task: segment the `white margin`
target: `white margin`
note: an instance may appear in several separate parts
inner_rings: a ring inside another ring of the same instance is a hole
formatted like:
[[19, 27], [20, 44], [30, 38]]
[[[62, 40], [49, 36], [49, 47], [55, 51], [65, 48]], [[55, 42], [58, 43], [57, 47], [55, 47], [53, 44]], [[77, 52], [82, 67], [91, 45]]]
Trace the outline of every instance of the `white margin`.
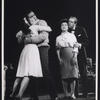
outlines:
[[1, 95], [2, 100], [4, 100], [4, 87], [3, 83], [4, 85], [3, 81], [4, 82], [3, 80], [4, 76], [3, 78], [4, 74], [3, 76], [4, 68], [4, 0], [0, 1], [2, 2], [2, 30], [1, 34], [2, 32], [1, 37], [2, 35], [1, 41], [2, 39], [1, 44], [2, 47], [1, 50], [2, 55], [1, 53], [2, 61], [1, 59], [2, 63], [1, 61], [2, 66], [1, 70], [2, 68], [2, 70], [1, 74], [2, 72], [2, 86], [1, 84], [2, 88], [2, 97]]
[[[3, 77], [4, 63], [4, 0], [1, 1], [2, 3], [1, 7], [2, 5], [1, 10], [2, 8], [1, 13], [1, 21], [2, 19], [1, 26], [2, 24], [1, 31], [2, 29], [1, 34], [2, 32], [1, 37], [1, 65], [2, 73], [1, 71], [2, 75], [1, 73], [2, 77], [1, 75], [2, 80], [1, 84], [2, 83], [1, 85], [2, 87], [2, 91], [1, 95], [2, 93], [1, 99], [4, 100], [4, 93], [3, 89], [4, 91], [3, 82]], [[95, 84], [96, 82], [96, 87], [95, 92], [96, 90], [95, 94], [96, 92], [95, 96], [96, 100], [98, 100], [98, 0], [96, 0], [96, 2], [95, 7], [96, 5], [95, 10], [96, 17], [95, 21], [96, 19], [95, 25], [96, 23], [96, 81]]]
[[95, 6], [96, 12], [96, 24], [95, 22], [96, 26], [96, 83], [95, 81], [96, 85], [96, 90], [95, 88], [96, 94], [96, 100], [98, 100], [98, 0], [96, 0], [96, 6], [95, 4], [96, 8]]

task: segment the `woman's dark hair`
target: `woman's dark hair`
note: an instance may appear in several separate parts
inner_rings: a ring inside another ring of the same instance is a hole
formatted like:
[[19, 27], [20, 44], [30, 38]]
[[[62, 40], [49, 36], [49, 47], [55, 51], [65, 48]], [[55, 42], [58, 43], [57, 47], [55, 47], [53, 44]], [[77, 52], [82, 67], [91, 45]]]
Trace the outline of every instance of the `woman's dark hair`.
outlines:
[[30, 33], [30, 31], [29, 27], [24, 21], [24, 19], [21, 23], [21, 29], [26, 36], [28, 33]]
[[68, 19], [67, 18], [63, 18], [65, 19], [60, 20], [59, 25], [60, 23], [60, 27], [63, 22], [64, 22], [68, 23]]
[[26, 16], [26, 20], [28, 20], [28, 14], [34, 11], [30, 10], [27, 10], [25, 16]]
[[33, 11], [30, 9], [29, 8], [26, 12], [26, 16]]

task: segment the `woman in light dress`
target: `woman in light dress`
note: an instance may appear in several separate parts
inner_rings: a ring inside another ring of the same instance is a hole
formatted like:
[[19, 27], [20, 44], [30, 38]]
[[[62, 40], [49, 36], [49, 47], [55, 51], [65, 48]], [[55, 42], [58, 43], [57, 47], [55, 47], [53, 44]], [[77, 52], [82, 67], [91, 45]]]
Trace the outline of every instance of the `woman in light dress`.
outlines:
[[[25, 90], [29, 82], [29, 80], [31, 76], [34, 77], [43, 77], [42, 73], [42, 69], [41, 65], [39, 52], [38, 48], [36, 44], [26, 44], [23, 49], [20, 56], [17, 70], [16, 77], [17, 77], [14, 83], [12, 94], [11, 93], [10, 97], [14, 97], [14, 94], [21, 80], [22, 80], [20, 88], [18, 93], [15, 97], [19, 100], [22, 100], [22, 97]], [[46, 31], [50, 32], [51, 30], [51, 29], [49, 26], [45, 26], [33, 25], [29, 27], [30, 28], [24, 27], [25, 26], [26, 26], [25, 22], [24, 24], [23, 29], [17, 33], [16, 37], [18, 38], [19, 43], [21, 42], [20, 39], [21, 37], [21, 39], [24, 38], [23, 40], [23, 42], [25, 38], [26, 39], [31, 36], [32, 37], [38, 35], [38, 31]], [[25, 32], [26, 34], [26, 35], [24, 34]]]
[[[60, 23], [61, 27], [61, 35], [60, 35], [56, 38], [56, 42], [57, 54], [60, 65], [61, 65], [60, 70], [61, 77], [62, 81], [63, 89], [64, 89], [65, 97], [69, 97], [74, 99], [76, 98], [74, 94], [75, 89], [75, 85], [76, 81], [75, 81], [78, 77], [78, 67], [77, 60], [78, 48], [75, 48], [74, 45], [77, 41], [75, 35], [71, 33], [68, 32], [68, 28], [67, 19], [62, 19]], [[69, 88], [70, 86], [70, 90]]]

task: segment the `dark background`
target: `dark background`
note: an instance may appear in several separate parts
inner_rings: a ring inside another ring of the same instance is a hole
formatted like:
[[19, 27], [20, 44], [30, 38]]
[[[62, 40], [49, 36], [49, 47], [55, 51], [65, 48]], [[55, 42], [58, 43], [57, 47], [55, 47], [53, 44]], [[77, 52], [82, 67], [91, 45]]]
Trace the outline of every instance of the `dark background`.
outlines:
[[56, 37], [60, 34], [60, 30], [59, 21], [63, 18], [68, 18], [71, 16], [76, 16], [78, 19], [78, 26], [81, 26], [85, 28], [87, 32], [89, 39], [89, 44], [87, 47], [87, 55], [92, 58], [94, 64], [96, 61], [96, 29], [95, 31], [96, 23], [95, 19], [96, 17], [95, 0], [4, 0], [4, 62], [5, 64], [10, 63], [12, 63], [13, 66], [15, 70], [16, 70], [20, 54], [23, 48], [23, 45], [18, 44], [17, 40], [15, 36], [18, 31], [19, 31], [20, 27], [20, 23], [25, 14], [25, 12], [29, 9], [31, 9], [36, 15], [39, 19], [44, 19], [52, 29], [52, 33], [51, 31], [49, 38], [50, 40], [50, 48], [49, 52], [50, 62], [50, 70], [52, 73], [58, 90], [59, 90], [61, 83], [59, 71], [59, 66], [57, 57], [55, 49], [55, 41]]

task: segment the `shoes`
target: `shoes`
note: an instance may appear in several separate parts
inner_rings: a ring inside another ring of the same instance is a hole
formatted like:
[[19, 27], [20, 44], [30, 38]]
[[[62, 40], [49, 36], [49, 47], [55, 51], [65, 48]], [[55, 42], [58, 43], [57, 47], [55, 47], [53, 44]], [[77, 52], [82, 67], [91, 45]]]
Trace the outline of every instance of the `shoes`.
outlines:
[[72, 99], [76, 99], [76, 97], [74, 96], [69, 97]]
[[33, 98], [29, 98], [28, 100], [33, 100]]
[[76, 99], [76, 98], [73, 93], [70, 98], [72, 99]]
[[14, 100], [22, 100], [22, 97], [19, 97], [17, 94], [14, 98]]
[[56, 98], [54, 99], [56, 100], [62, 100], [58, 97]]

